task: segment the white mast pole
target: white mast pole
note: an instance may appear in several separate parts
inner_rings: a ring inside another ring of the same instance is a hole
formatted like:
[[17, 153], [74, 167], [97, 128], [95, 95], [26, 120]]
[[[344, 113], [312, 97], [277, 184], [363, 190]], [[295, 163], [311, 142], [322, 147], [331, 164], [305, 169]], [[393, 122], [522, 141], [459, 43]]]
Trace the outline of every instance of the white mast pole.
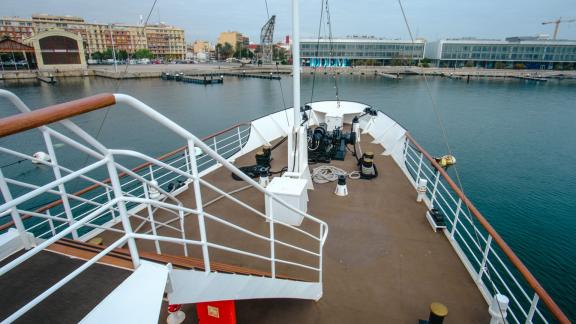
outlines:
[[292, 24], [292, 57], [293, 61], [292, 65], [293, 83], [293, 100], [294, 114], [293, 127], [289, 135], [289, 142], [288, 159], [289, 171], [300, 172], [300, 154], [296, 153], [297, 155], [295, 159], [294, 156], [295, 152], [299, 152], [298, 143], [296, 143], [296, 138], [299, 142], [303, 140], [295, 136], [298, 131], [301, 119], [300, 112], [300, 57], [299, 12], [299, 0], [292, 0], [292, 15], [293, 19]]

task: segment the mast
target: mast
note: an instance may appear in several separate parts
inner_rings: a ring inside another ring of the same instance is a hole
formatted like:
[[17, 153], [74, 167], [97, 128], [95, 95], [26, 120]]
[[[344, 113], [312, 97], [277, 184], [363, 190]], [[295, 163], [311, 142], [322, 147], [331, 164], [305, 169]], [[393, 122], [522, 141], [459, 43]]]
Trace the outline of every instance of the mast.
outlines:
[[[288, 163], [289, 171], [300, 172], [300, 164], [301, 154], [298, 154], [300, 150], [298, 143], [300, 140], [299, 136], [295, 136], [299, 130], [300, 120], [301, 120], [300, 111], [300, 51], [299, 28], [299, 0], [292, 0], [292, 54], [293, 96], [293, 116], [294, 114], [292, 129], [289, 133], [288, 140]], [[297, 154], [296, 158], [294, 156], [295, 152]]]

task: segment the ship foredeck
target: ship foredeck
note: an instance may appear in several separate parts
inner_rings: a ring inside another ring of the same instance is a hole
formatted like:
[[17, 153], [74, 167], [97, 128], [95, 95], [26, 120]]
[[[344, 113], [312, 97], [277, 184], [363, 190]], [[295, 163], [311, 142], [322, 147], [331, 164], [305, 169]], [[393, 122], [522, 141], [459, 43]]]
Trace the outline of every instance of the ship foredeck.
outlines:
[[[237, 302], [237, 315], [240, 323], [345, 323], [352, 322], [375, 323], [413, 323], [418, 319], [427, 319], [430, 302], [442, 302], [450, 309], [446, 323], [485, 323], [489, 321], [487, 305], [478, 288], [443, 234], [433, 232], [425, 217], [426, 205], [416, 202], [416, 192], [402, 171], [390, 157], [380, 155], [382, 146], [370, 143], [372, 138], [364, 133], [361, 139], [362, 150], [374, 152], [379, 176], [372, 180], [348, 180], [349, 196], [341, 197], [334, 195], [335, 183], [315, 184], [315, 189], [308, 191], [308, 213], [328, 223], [330, 231], [324, 250], [323, 297], [317, 302], [301, 300], [246, 300]], [[218, 199], [220, 195], [205, 187], [201, 189], [203, 201], [214, 201], [205, 205], [205, 211], [258, 233], [266, 234], [269, 227], [263, 219], [227, 199]], [[206, 223], [209, 240], [227, 246], [265, 255], [270, 251], [269, 243], [256, 240], [207, 219]], [[210, 248], [210, 260], [270, 272], [269, 263]], [[228, 193], [246, 186], [245, 182], [233, 180], [225, 167], [205, 175], [205, 179]], [[264, 197], [252, 187], [233, 194], [237, 198], [264, 212]], [[277, 274], [306, 280], [317, 274], [285, 265], [277, 265]], [[272, 170], [279, 170], [286, 165], [287, 143], [282, 143], [273, 153]], [[330, 164], [351, 172], [356, 169], [355, 159], [348, 154], [346, 161], [334, 161]], [[194, 192], [192, 188], [177, 196], [186, 205], [194, 208]], [[186, 222], [186, 232], [193, 239], [200, 239], [197, 221]], [[254, 152], [250, 152], [235, 160], [237, 167], [254, 164]], [[182, 254], [182, 247], [178, 244], [162, 243], [162, 253]], [[298, 258], [298, 252], [277, 245], [276, 256], [289, 255], [291, 259]], [[278, 228], [275, 235], [289, 242], [296, 240], [306, 241], [304, 237], [294, 237]], [[153, 242], [140, 240], [138, 249], [154, 251]], [[201, 259], [200, 248], [190, 251], [190, 256]], [[164, 219], [161, 210], [156, 217], [160, 220]], [[306, 263], [307, 255], [300, 255], [301, 260]], [[159, 233], [169, 230], [159, 228]], [[174, 217], [165, 214], [166, 219]], [[308, 225], [305, 220], [302, 229]], [[310, 165], [311, 170], [318, 165]]]

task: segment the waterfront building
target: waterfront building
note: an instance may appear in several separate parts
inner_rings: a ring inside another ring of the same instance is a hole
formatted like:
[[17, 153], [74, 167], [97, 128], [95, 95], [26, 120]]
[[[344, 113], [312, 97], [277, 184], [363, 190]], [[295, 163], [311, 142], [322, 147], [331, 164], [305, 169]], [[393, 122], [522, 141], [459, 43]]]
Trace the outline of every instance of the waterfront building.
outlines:
[[26, 40], [34, 49], [38, 67], [41, 70], [47, 70], [86, 69], [86, 62], [82, 37], [78, 34], [68, 32], [61, 30], [53, 29], [46, 31], [37, 33]]
[[34, 32], [34, 28], [31, 19], [16, 17], [0, 17], [0, 38], [7, 37], [17, 42], [21, 43], [25, 39], [33, 36]]
[[140, 49], [149, 49], [155, 56], [167, 59], [183, 59], [186, 52], [184, 30], [176, 27], [163, 24], [143, 26], [139, 25], [87, 23], [83, 18], [70, 16], [55, 16], [42, 14], [34, 15], [30, 18], [8, 17], [0, 17], [0, 37], [7, 36], [16, 41], [21, 42], [43, 31], [56, 30], [63, 30], [78, 35], [82, 38], [84, 48], [89, 56], [97, 52], [102, 52], [112, 48], [113, 42], [115, 50], [124, 50], [131, 54]]
[[393, 40], [370, 37], [362, 36], [364, 37], [353, 37], [329, 39], [303, 39], [301, 42], [301, 57], [305, 65], [312, 66], [340, 66], [363, 65], [394, 65], [392, 64], [404, 65], [411, 64], [424, 57], [424, 50], [426, 42], [420, 39], [414, 41], [406, 40]]
[[200, 53], [208, 53], [212, 51], [213, 49], [213, 47], [210, 42], [203, 40], [196, 40], [192, 45], [192, 52], [197, 54]]
[[148, 48], [155, 56], [170, 59], [185, 59], [186, 47], [185, 38], [183, 29], [163, 24], [159, 24], [157, 25], [150, 25], [146, 26], [145, 30]]
[[425, 54], [426, 58], [430, 59], [433, 65], [441, 67], [457, 67], [510, 68], [549, 69], [573, 69], [576, 64], [576, 41], [562, 40], [552, 40], [547, 37], [537, 36], [539, 37], [511, 37], [504, 40], [489, 40], [469, 38], [453, 39], [445, 39], [428, 43]]
[[219, 37], [218, 40], [218, 44], [224, 45], [225, 43], [229, 43], [233, 48], [235, 51], [237, 48], [238, 43], [242, 46], [248, 46], [249, 44], [249, 38], [240, 33], [236, 31], [229, 31], [227, 32], [221, 32]]

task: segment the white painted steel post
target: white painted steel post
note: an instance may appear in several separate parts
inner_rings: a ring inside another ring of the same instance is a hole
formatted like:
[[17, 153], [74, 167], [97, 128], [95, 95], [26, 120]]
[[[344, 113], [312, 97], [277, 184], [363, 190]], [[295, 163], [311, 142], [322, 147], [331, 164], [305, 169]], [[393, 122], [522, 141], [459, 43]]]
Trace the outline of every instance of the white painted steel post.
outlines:
[[207, 239], [204, 216], [200, 185], [199, 173], [198, 173], [196, 157], [194, 153], [195, 151], [195, 146], [193, 140], [189, 138], [188, 143], [188, 148], [192, 171], [193, 181], [193, 185], [195, 197], [195, 201], [196, 207], [198, 214], [198, 220], [199, 224], [200, 236], [202, 244], [202, 250], [205, 272], [208, 273], [211, 271], [208, 247], [207, 243]]
[[[150, 221], [151, 230], [154, 236], [157, 237], [157, 233], [155, 221], [153, 216], [153, 212], [152, 207], [150, 203], [147, 203], [146, 205], [148, 213], [149, 223]], [[143, 181], [142, 184], [145, 199], [148, 200], [150, 199], [147, 184]], [[154, 240], [155, 246], [157, 253], [157, 254], [161, 254], [161, 250], [160, 248], [159, 241], [158, 240]]]
[[437, 190], [438, 184], [440, 177], [440, 172], [437, 170], [436, 172], [433, 189], [430, 202], [431, 208], [433, 208], [435, 202]]
[[322, 224], [319, 224], [320, 228], [319, 233], [320, 231], [319, 239], [320, 237], [319, 246], [319, 282], [322, 283], [323, 277], [323, 245], [322, 238], [324, 234], [324, 229]]
[[188, 256], [188, 249], [187, 245], [185, 241], [186, 239], [184, 223], [184, 215], [182, 210], [180, 209], [178, 209], [179, 218], [180, 220], [180, 225], [181, 235], [183, 242], [184, 254], [187, 258]]
[[[29, 249], [34, 245], [30, 242], [29, 237], [21, 218], [16, 206], [15, 206], [10, 209], [10, 213], [13, 221], [19, 233], [20, 238], [25, 249]], [[8, 202], [12, 200], [12, 196], [9, 189], [2, 172], [0, 168], [0, 190], [3, 196], [4, 201]]]
[[492, 236], [490, 235], [489, 234], [486, 244], [483, 254], [482, 262], [481, 262], [478, 274], [477, 275], [477, 282], [480, 282], [483, 274], [485, 271], [487, 267], [487, 265], [486, 265], [492, 241]]
[[185, 149], [184, 152], [185, 161], [186, 165], [186, 172], [187, 174], [191, 174], [190, 161], [189, 155], [188, 153], [188, 149]]
[[215, 136], [211, 139], [213, 139], [214, 150], [218, 155], [218, 151], [216, 139], [217, 136]]
[[[120, 216], [125, 233], [130, 236], [127, 240], [128, 245], [133, 264], [135, 269], [139, 267], [140, 263], [140, 260], [135, 240], [132, 236], [133, 232], [126, 206], [124, 201], [121, 200], [117, 202], [118, 207]], [[123, 197], [123, 193], [114, 161], [112, 154], [108, 154], [106, 158], [108, 159], [107, 163], [106, 163], [115, 198], [121, 199]]]
[[[274, 217], [273, 208], [270, 208], [269, 214], [270, 214], [269, 228], [270, 234], [269, 232], [270, 242], [270, 250], [271, 270], [272, 278], [275, 278], [275, 245], [274, 224]], [[266, 199], [269, 199], [269, 203], [271, 207], [273, 203], [273, 199], [267, 196], [266, 196]]]
[[534, 293], [534, 296], [531, 303], [531, 306], [527, 315], [526, 321], [525, 324], [531, 324], [539, 301], [539, 297], [537, 293]]
[[416, 183], [418, 183], [420, 179], [421, 170], [422, 170], [423, 157], [423, 153], [420, 153], [419, 161], [417, 169], [417, 172]]
[[[50, 160], [55, 178], [57, 180], [61, 179], [61, 174], [60, 170], [58, 166], [57, 158], [54, 150], [52, 141], [50, 136], [47, 131], [42, 131], [43, 136], [47, 150], [51, 160]], [[58, 185], [58, 189], [60, 193], [60, 198], [70, 227], [75, 221], [68, 198], [66, 194], [66, 189], [64, 183]], [[78, 235], [77, 231], [72, 231], [72, 237], [74, 240], [78, 240]]]
[[489, 314], [491, 315], [491, 319], [490, 324], [503, 324], [507, 323], [506, 319], [509, 302], [509, 299], [504, 295], [500, 294], [496, 294], [493, 298], [492, 302], [489, 307]]
[[[106, 191], [107, 200], [108, 202], [112, 200], [110, 193], [110, 189], [107, 187], [105, 187]], [[111, 207], [110, 210], [112, 216], [112, 220], [116, 221], [116, 214], [113, 207]]]
[[[51, 218], [48, 218], [48, 222], [51, 232], [53, 236], [57, 234], [56, 233], [53, 221]], [[49, 210], [46, 210], [46, 215], [50, 217], [51, 215]]]
[[458, 200], [455, 216], [452, 229], [451, 228], [450, 239], [453, 240], [454, 240], [455, 231], [459, 221], [459, 217], [461, 210], [462, 201], [460, 197]]
[[239, 152], [242, 153], [243, 153], [242, 139], [241, 134], [240, 128], [238, 125], [237, 129], [238, 141]]
[[151, 165], [149, 165], [149, 170], [150, 180], [153, 181], [154, 181], [154, 179], [153, 166]]

